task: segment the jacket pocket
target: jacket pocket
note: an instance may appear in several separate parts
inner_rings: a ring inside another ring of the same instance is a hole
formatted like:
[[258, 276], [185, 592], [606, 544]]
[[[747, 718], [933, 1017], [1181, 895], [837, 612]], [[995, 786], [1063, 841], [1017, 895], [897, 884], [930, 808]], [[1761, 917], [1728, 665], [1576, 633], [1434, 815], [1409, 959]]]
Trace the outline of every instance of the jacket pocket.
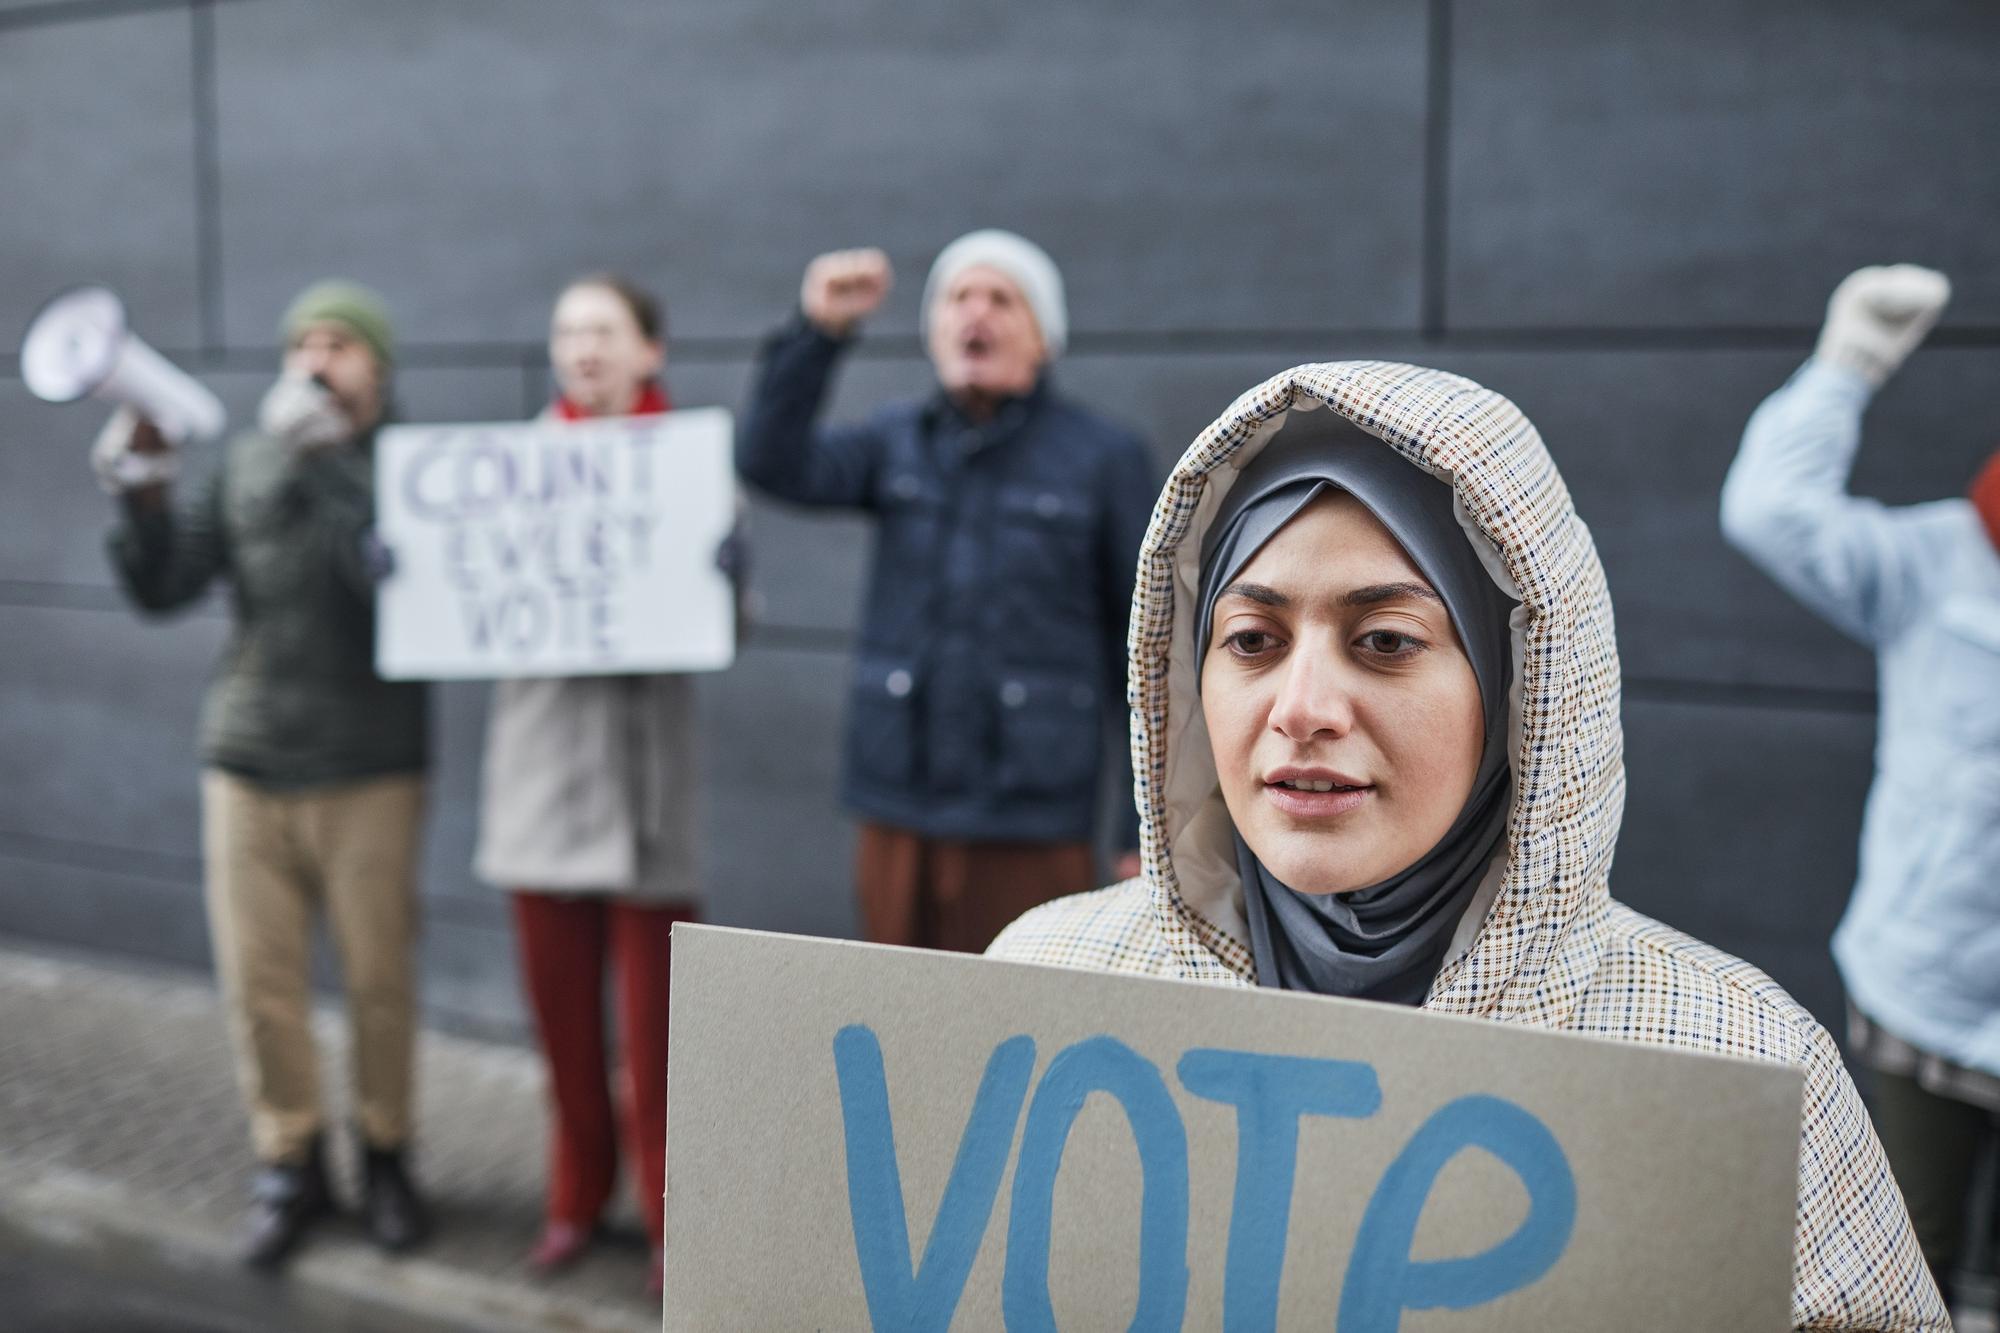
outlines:
[[918, 729], [917, 676], [908, 664], [889, 659], [865, 658], [859, 662], [850, 695], [848, 746], [852, 775], [865, 783], [898, 788], [913, 786], [917, 776]]
[[1101, 707], [1095, 689], [1071, 677], [1012, 671], [1002, 676], [996, 687], [998, 754], [997, 778], [1003, 793], [1039, 796], [1079, 794], [1087, 800], [1092, 791], [1101, 747]]
[[1079, 567], [1089, 565], [1096, 524], [1089, 496], [1050, 486], [1005, 486], [998, 491], [994, 502], [1002, 541], [1001, 559], [1009, 575], [1073, 581]]
[[995, 605], [997, 633], [1033, 642], [1051, 635], [1082, 636], [1096, 646], [1100, 566], [1095, 545], [1097, 530], [1089, 497], [1049, 487], [1009, 486], [996, 495], [992, 564], [987, 572]]
[[906, 579], [915, 572], [918, 584], [938, 576], [933, 570], [938, 558], [947, 509], [946, 496], [937, 479], [906, 463], [891, 463], [875, 495], [879, 511], [877, 566], [904, 572]]

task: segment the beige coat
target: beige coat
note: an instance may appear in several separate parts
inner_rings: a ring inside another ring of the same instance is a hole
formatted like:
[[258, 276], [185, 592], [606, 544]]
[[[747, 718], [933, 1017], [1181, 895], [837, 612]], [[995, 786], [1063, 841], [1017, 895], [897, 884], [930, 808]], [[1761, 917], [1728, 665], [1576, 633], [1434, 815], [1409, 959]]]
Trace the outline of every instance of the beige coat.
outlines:
[[1191, 648], [1201, 535], [1238, 468], [1279, 435], [1288, 411], [1335, 410], [1412, 463], [1454, 484], [1467, 532], [1497, 577], [1521, 594], [1515, 620], [1516, 686], [1509, 746], [1517, 786], [1505, 846], [1425, 1003], [1426, 1009], [1795, 1065], [1805, 1073], [1792, 1314], [1798, 1329], [1948, 1330], [1948, 1318], [1917, 1248], [1902, 1200], [1865, 1111], [1829, 1034], [1762, 972], [1614, 902], [1608, 884], [1624, 799], [1619, 667], [1608, 591], [1594, 545], [1535, 429], [1508, 400], [1454, 375], [1402, 365], [1360, 362], [1297, 367], [1246, 393], [1196, 439], [1168, 481], [1142, 549], [1131, 631], [1132, 740], [1145, 867], [1143, 878], [1041, 907], [1009, 927], [990, 949], [999, 957], [1247, 987], [1255, 983], [1229, 824], [1198, 705]]
[[666, 675], [502, 679], [493, 689], [485, 749], [475, 874], [503, 889], [626, 897], [651, 902], [689, 902], [698, 896], [696, 740], [697, 724], [692, 676]]
[[692, 900], [698, 894], [696, 724], [693, 679], [683, 674], [503, 680], [494, 687], [484, 761], [476, 874], [501, 888], [613, 895], [657, 902]]

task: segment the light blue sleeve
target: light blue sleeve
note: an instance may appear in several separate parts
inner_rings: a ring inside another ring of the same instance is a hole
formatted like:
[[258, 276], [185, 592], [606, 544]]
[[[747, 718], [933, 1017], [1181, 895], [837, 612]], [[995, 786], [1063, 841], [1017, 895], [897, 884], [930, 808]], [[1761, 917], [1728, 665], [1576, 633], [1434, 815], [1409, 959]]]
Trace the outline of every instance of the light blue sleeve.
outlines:
[[1728, 541], [1798, 599], [1847, 634], [1871, 645], [1893, 639], [1922, 605], [1931, 562], [1922, 506], [1902, 509], [1849, 495], [1846, 488], [1872, 389], [1859, 375], [1810, 359], [1785, 385], [1766, 399], [1752, 415], [1721, 495], [1721, 528]]

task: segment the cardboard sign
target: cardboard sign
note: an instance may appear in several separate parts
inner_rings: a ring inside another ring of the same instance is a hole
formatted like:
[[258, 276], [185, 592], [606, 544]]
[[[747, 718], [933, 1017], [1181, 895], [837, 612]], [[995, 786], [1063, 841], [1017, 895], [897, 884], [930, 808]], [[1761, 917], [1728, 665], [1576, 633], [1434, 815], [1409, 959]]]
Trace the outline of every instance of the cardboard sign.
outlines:
[[1798, 1070], [1356, 1002], [1011, 964], [970, 957], [680, 925], [673, 939], [665, 1329], [1326, 1329], [1344, 1333], [1631, 1328], [1785, 1329], [1788, 1317], [1802, 1078]]
[[377, 445], [377, 530], [393, 556], [394, 570], [379, 588], [377, 670], [387, 679], [448, 679], [712, 670], [728, 666], [734, 655], [734, 590], [716, 564], [717, 549], [736, 521], [730, 416], [719, 408], [590, 421], [392, 427], [382, 432]]

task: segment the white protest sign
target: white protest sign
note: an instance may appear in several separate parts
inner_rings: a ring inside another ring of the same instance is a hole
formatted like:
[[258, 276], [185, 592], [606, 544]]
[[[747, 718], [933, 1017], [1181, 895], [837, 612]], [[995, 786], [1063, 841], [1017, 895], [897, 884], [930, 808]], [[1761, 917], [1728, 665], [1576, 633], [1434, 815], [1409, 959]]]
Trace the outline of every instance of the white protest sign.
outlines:
[[376, 446], [377, 531], [393, 556], [393, 571], [378, 589], [377, 670], [387, 679], [447, 679], [715, 670], [728, 666], [734, 655], [734, 591], [715, 559], [736, 518], [730, 415], [720, 408], [589, 421], [403, 426], [383, 430]]
[[1788, 1316], [1802, 1075], [1798, 1070], [1358, 1002], [1029, 966], [946, 954], [679, 925], [673, 935], [665, 1329], [1324, 1329], [1344, 1333], [1628, 1328], [1783, 1330]]

